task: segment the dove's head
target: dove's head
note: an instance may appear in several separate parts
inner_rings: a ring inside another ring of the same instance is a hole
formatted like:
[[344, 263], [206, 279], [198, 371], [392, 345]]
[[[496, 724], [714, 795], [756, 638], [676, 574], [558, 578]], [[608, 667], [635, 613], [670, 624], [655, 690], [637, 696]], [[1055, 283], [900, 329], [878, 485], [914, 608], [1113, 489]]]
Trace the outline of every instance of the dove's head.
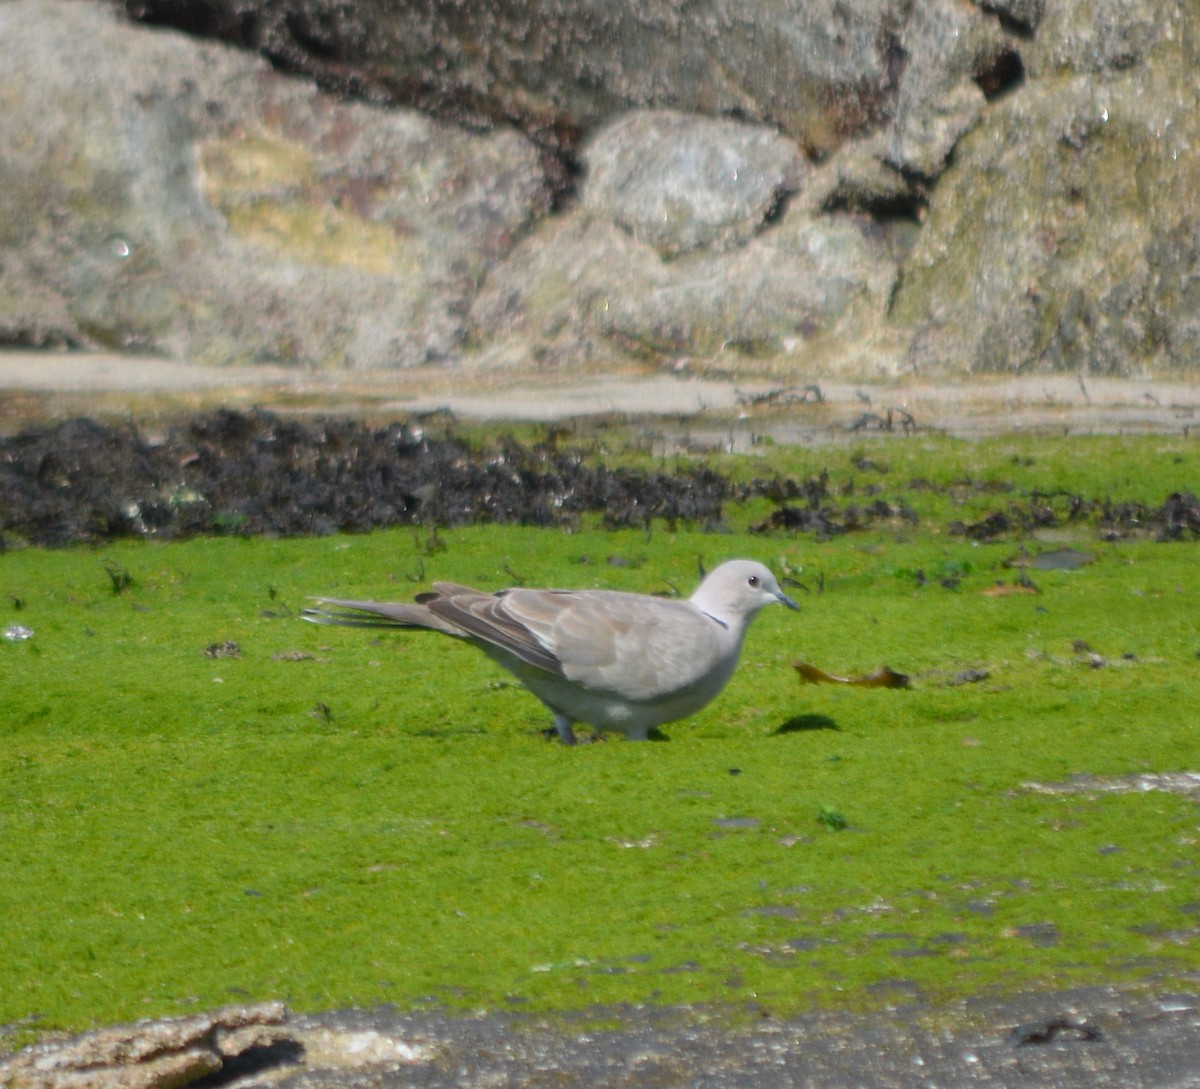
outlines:
[[691, 599], [692, 604], [705, 613], [726, 624], [740, 625], [752, 618], [762, 607], [777, 602], [796, 610], [799, 605], [784, 593], [775, 577], [767, 567], [754, 561], [732, 560], [720, 565], [707, 575]]

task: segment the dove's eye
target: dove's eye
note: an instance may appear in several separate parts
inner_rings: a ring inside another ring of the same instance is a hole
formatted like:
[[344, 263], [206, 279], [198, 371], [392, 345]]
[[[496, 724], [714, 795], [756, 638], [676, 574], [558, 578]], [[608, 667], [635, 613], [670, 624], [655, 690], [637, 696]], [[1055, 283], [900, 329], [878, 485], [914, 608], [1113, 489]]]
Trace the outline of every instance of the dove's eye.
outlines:
[[748, 584], [752, 587], [757, 587], [759, 583], [759, 578], [755, 575], [751, 575], [748, 579]]

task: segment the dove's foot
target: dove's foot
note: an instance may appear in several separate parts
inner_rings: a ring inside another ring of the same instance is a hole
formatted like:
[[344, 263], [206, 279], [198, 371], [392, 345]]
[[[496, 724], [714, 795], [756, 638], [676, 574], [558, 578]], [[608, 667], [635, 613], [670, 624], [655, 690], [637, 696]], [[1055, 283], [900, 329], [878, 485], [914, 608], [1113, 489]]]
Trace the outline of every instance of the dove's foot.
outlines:
[[[554, 731], [564, 744], [571, 745], [577, 744], [577, 739], [572, 728], [572, 722], [561, 715], [555, 715]], [[547, 729], [546, 736], [552, 736], [552, 732]]]

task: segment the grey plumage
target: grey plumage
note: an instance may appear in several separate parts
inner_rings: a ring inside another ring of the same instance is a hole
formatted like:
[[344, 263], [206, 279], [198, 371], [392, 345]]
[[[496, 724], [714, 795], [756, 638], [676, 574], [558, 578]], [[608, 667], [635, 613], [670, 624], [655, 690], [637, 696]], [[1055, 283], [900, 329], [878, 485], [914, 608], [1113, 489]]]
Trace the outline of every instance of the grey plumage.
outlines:
[[474, 645], [514, 675], [550, 709], [562, 740], [574, 743], [573, 723], [585, 723], [600, 731], [619, 731], [631, 739], [644, 739], [651, 728], [694, 714], [721, 692], [735, 669], [748, 624], [763, 606], [776, 602], [797, 608], [765, 565], [736, 559], [714, 568], [687, 602], [606, 590], [543, 590], [516, 588], [490, 593], [451, 583], [434, 583], [434, 591], [418, 595], [411, 604], [319, 598], [322, 607], [305, 610], [304, 619], [317, 623], [379, 628], [414, 628], [438, 631]]

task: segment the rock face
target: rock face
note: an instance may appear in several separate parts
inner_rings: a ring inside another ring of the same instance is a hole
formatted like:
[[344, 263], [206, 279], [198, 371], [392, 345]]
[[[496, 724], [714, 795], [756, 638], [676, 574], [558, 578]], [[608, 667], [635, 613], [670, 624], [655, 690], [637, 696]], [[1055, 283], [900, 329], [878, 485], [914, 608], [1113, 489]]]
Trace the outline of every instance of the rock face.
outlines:
[[1200, 355], [1200, 112], [1200, 86], [1176, 54], [1169, 64], [1137, 70], [1096, 83], [1090, 77], [1069, 74], [1036, 82], [992, 109], [956, 151], [956, 161], [939, 182], [939, 197], [905, 266], [891, 315], [894, 321], [917, 332], [906, 353], [913, 368], [934, 370], [964, 364], [977, 371], [1065, 370], [1117, 375], [1146, 370], [1164, 373], [1193, 370]]
[[0, 19], [8, 59], [0, 78], [0, 342], [138, 348], [214, 363], [267, 361], [329, 367], [622, 364], [754, 366], [795, 375], [1062, 371], [1111, 374], [1195, 371], [1200, 338], [1200, 33], [1188, 0], [873, 0], [849, 5], [836, 0], [545, 0], [417, 0], [123, 0], [129, 22], [93, 0], [5, 0]]

